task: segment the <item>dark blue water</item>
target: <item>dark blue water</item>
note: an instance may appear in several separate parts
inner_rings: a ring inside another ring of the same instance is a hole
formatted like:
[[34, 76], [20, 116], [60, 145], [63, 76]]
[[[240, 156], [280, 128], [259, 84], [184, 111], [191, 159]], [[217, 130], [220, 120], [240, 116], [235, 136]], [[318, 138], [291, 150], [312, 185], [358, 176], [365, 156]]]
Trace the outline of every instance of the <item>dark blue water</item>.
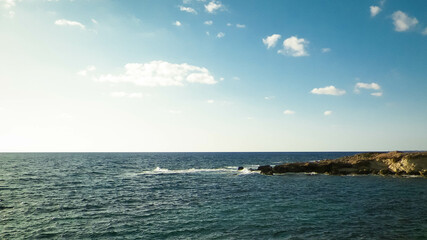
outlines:
[[341, 157], [353, 153], [33, 153], [2, 153], [0, 159], [0, 239], [70, 238], [75, 239], [427, 239], [427, 178], [413, 178], [369, 176], [338, 176], [295, 174], [267, 176], [236, 170], [238, 166], [253, 167], [260, 165]]

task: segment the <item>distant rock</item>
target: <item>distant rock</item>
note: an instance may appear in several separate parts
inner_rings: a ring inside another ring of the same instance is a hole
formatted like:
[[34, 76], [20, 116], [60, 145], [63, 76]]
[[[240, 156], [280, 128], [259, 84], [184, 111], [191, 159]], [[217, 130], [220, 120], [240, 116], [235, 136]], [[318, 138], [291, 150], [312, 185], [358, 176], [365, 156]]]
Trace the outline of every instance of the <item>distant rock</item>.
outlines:
[[240, 171], [244, 169], [244, 167], [240, 166], [239, 168], [238, 166], [238, 171]]
[[313, 162], [286, 163], [272, 167], [268, 165], [266, 166], [260, 166], [258, 169], [262, 174], [269, 175], [284, 173], [313, 172], [334, 175], [363, 174], [396, 175], [419, 175], [427, 177], [427, 152], [405, 152], [393, 151], [395, 152], [382, 153], [374, 152], [357, 154], [353, 156], [348, 156], [332, 160], [324, 160]]
[[258, 168], [259, 172], [260, 170], [262, 174], [269, 175], [273, 175], [274, 171], [273, 173], [273, 167], [269, 166], [271, 165], [266, 165], [264, 166], [259, 166]]

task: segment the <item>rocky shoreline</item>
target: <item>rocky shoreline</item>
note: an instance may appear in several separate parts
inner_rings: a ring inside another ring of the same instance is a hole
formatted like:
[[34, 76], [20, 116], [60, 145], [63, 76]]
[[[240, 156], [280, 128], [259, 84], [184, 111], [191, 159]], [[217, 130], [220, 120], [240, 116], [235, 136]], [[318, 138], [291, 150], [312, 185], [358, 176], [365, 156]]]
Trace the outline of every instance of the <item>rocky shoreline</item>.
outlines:
[[266, 175], [289, 173], [309, 173], [313, 172], [317, 173], [333, 175], [365, 175], [369, 174], [382, 175], [417, 175], [427, 177], [427, 152], [403, 152], [395, 151], [384, 153], [377, 152], [367, 153], [363, 153], [331, 160], [323, 160], [312, 162], [303, 162], [289, 163], [273, 166], [268, 165], [264, 166], [260, 166], [257, 170]]

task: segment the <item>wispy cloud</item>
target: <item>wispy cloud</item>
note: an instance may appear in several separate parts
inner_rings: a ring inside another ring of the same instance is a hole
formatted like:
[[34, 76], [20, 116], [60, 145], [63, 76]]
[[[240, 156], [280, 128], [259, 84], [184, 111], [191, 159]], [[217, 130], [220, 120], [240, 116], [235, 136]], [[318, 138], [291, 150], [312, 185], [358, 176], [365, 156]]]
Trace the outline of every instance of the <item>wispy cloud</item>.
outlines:
[[15, 11], [13, 9], [16, 5], [16, 0], [0, 0], [0, 6], [2, 6], [7, 12], [7, 14], [3, 16], [5, 16], [9, 18], [14, 18], [15, 14]]
[[337, 89], [335, 86], [331, 85], [323, 88], [315, 88], [311, 90], [311, 93], [321, 95], [331, 95], [338, 96], [343, 95], [347, 92], [346, 91], [341, 89]]
[[2, 4], [5, 9], [11, 9], [9, 8], [15, 7], [16, 3], [16, 0], [0, 0], [0, 4]]
[[223, 38], [225, 35], [225, 33], [221, 32], [219, 32], [216, 37], [219, 38]]
[[278, 53], [295, 57], [309, 56], [308, 52], [306, 51], [306, 47], [309, 43], [309, 41], [308, 41], [303, 38], [297, 38], [296, 36], [292, 36], [284, 40], [283, 45], [284, 48], [278, 51]]
[[91, 20], [93, 22], [91, 23], [98, 24], [98, 21], [92, 18]]
[[87, 28], [81, 23], [76, 21], [72, 21], [64, 19], [59, 19], [54, 22], [55, 25], [62, 26], [67, 26], [78, 27], [84, 30], [85, 29]]
[[328, 116], [332, 114], [332, 111], [330, 110], [326, 110], [328, 111], [324, 111], [324, 115], [327, 116]]
[[197, 11], [194, 9], [190, 7], [180, 6], [179, 7], [180, 11], [186, 12], [194, 14], [197, 14]]
[[370, 11], [371, 17], [375, 17], [382, 9], [378, 6], [370, 6]]
[[213, 23], [213, 21], [211, 20], [207, 20], [209, 21], [205, 21], [204, 24], [207, 25], [212, 25]]
[[222, 9], [224, 7], [220, 1], [215, 1], [215, 0], [210, 2], [206, 5], [204, 5], [206, 11], [210, 13], [214, 13], [218, 10]]
[[375, 96], [379, 97], [383, 95], [383, 93], [381, 92], [375, 92], [370, 94], [373, 96]]
[[267, 96], [263, 98], [266, 100], [271, 100], [275, 98], [275, 96]]
[[10, 18], [14, 18], [15, 14], [15, 11], [10, 10], [10, 12], [9, 10], [7, 16]]
[[213, 99], [210, 99], [206, 101], [207, 103], [212, 104], [215, 102]]
[[321, 49], [322, 53], [327, 53], [331, 51], [331, 49], [329, 48], [323, 48]]
[[187, 83], [216, 84], [217, 82], [207, 68], [190, 65], [186, 63], [180, 64], [175, 64], [163, 61], [154, 61], [146, 63], [129, 63], [125, 65], [125, 74], [115, 75], [112, 74], [102, 75], [94, 80], [101, 82], [120, 83], [132, 83], [141, 86], [182, 86]]
[[112, 97], [119, 98], [142, 98], [143, 96], [143, 94], [139, 92], [128, 93], [126, 92], [114, 92], [110, 93], [111, 98]]
[[242, 24], [236, 24], [236, 27], [239, 28], [246, 28], [246, 25]]
[[423, 35], [427, 35], [427, 26], [422, 32]]
[[288, 115], [294, 115], [295, 113], [295, 111], [291, 110], [287, 109], [289, 110], [285, 110], [283, 113], [283, 114]]
[[91, 72], [96, 70], [96, 67], [92, 65], [88, 66], [84, 69], [77, 72], [77, 74], [82, 76], [86, 76], [88, 72]]
[[275, 46], [280, 38], [281, 38], [281, 35], [279, 34], [273, 34], [270, 36], [265, 37], [267, 38], [262, 39], [262, 41], [267, 47], [267, 49], [274, 47], [275, 47]]
[[414, 17], [413, 18], [408, 16], [407, 14], [401, 11], [397, 11], [392, 14], [393, 23], [395, 27], [395, 31], [399, 32], [403, 32], [408, 30], [418, 24], [418, 20]]
[[178, 27], [182, 25], [180, 21], [175, 21], [173, 24], [173, 25], [178, 26]]

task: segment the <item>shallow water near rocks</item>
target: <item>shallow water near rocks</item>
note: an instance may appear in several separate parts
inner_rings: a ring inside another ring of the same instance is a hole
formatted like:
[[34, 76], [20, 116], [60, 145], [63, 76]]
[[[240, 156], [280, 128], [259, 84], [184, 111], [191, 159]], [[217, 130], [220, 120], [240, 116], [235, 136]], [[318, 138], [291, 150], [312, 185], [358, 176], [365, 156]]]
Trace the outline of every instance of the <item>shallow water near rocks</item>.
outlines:
[[[68, 238], [115, 239], [326, 239], [427, 239], [427, 179], [372, 176], [331, 176], [319, 174], [289, 174], [274, 176], [265, 176], [246, 170], [260, 165], [336, 158], [355, 153], [334, 153], [4, 153], [0, 154], [0, 239]], [[237, 171], [237, 166], [245, 166], [244, 171]]]

